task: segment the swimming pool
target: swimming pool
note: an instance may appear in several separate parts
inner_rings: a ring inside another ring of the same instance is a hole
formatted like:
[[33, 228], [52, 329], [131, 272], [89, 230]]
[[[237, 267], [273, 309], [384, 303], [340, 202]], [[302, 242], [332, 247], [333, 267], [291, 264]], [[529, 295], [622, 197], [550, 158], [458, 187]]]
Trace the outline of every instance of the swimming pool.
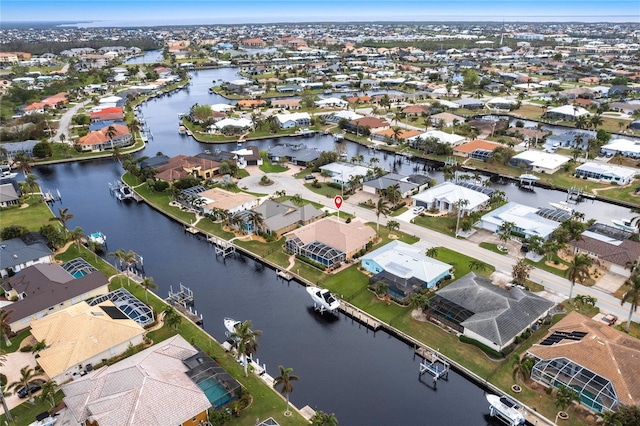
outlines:
[[76, 270], [78, 271], [74, 271], [72, 274], [76, 279], [80, 278], [88, 274], [87, 273], [87, 272], [83, 270]]
[[225, 404], [231, 400], [232, 396], [226, 388], [213, 377], [209, 377], [197, 383], [198, 387], [200, 387], [203, 391], [212, 405], [217, 408]]

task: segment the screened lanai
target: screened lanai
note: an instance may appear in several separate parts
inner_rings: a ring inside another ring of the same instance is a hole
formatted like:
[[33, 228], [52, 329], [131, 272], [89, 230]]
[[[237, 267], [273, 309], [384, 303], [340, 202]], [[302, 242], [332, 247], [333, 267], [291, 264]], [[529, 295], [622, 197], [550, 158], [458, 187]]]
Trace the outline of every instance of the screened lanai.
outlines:
[[123, 287], [93, 299], [89, 303], [92, 307], [107, 300], [109, 300], [121, 310], [128, 317], [143, 327], [154, 322], [154, 315], [152, 309], [139, 300], [125, 289]]
[[544, 360], [539, 360], [532, 369], [531, 378], [540, 382], [557, 388], [563, 385], [570, 387], [578, 392], [580, 401], [585, 405], [598, 412], [602, 412], [606, 410], [614, 410], [619, 402], [618, 397], [611, 381], [599, 375], [575, 362], [563, 357], [558, 357]]
[[313, 241], [305, 245], [297, 236], [286, 241], [285, 245], [286, 249], [295, 254], [297, 254], [319, 263], [329, 268], [341, 264], [346, 258], [345, 253], [339, 250], [318, 241]]
[[464, 331], [464, 327], [460, 324], [475, 314], [475, 313], [457, 304], [438, 295], [436, 295], [430, 300], [428, 310], [430, 315], [436, 318], [456, 330], [462, 332]]

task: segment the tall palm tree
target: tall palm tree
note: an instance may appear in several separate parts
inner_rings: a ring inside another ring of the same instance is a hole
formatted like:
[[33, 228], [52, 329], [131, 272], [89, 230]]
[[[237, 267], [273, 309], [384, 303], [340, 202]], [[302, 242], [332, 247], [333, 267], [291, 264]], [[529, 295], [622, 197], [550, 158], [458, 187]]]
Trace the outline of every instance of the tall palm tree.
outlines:
[[4, 339], [6, 347], [11, 346], [10, 336], [12, 335], [12, 331], [10, 325], [9, 318], [13, 310], [0, 310], [0, 338]]
[[292, 368], [284, 368], [281, 364], [279, 367], [280, 375], [274, 379], [274, 387], [281, 386], [280, 393], [286, 396], [286, 407], [285, 414], [289, 412], [289, 395], [293, 390], [293, 386], [292, 381], [295, 381], [299, 380], [298, 376], [291, 374], [293, 370]]
[[396, 184], [390, 186], [386, 188], [384, 192], [386, 197], [390, 202], [392, 206], [395, 206], [401, 197], [402, 195], [400, 191], [400, 186], [397, 182]]
[[258, 346], [257, 337], [262, 336], [262, 331], [258, 330], [251, 330], [252, 323], [249, 319], [237, 325], [234, 332], [230, 336], [234, 341], [234, 345], [237, 351], [238, 359], [243, 361], [245, 377], [248, 377], [248, 358], [256, 352]]
[[42, 401], [47, 400], [52, 408], [55, 406], [55, 394], [59, 388], [56, 382], [52, 380], [49, 380], [42, 385], [42, 391], [40, 397]]
[[375, 212], [377, 220], [376, 225], [377, 223], [377, 228], [376, 233], [379, 234], [379, 218], [381, 214], [385, 216], [386, 217], [389, 212], [389, 207], [387, 202], [383, 198], [379, 198], [377, 204], [375, 208]]
[[631, 287], [623, 296], [621, 300], [621, 305], [624, 305], [625, 302], [629, 302], [631, 306], [625, 329], [628, 333], [629, 332], [631, 320], [633, 314], [637, 309], [640, 302], [640, 275], [636, 270], [631, 276], [627, 281], [627, 282]]
[[533, 367], [535, 363], [535, 360], [532, 356], [528, 355], [521, 357], [520, 354], [514, 353], [512, 357], [514, 365], [513, 373], [513, 377], [517, 385], [521, 375], [525, 380], [529, 378]]
[[41, 375], [28, 365], [20, 369], [20, 376], [18, 380], [10, 384], [8, 388], [17, 392], [17, 391], [23, 387], [27, 387], [27, 393], [31, 402], [33, 402], [33, 399], [30, 387], [27, 385], [33, 380]]
[[59, 208], [59, 214], [57, 217], [51, 218], [50, 217], [50, 221], [58, 221], [63, 227], [65, 238], [66, 241], [68, 237], [68, 233], [67, 222], [75, 217], [74, 216], [74, 215], [68, 212], [69, 208]]
[[158, 286], [154, 281], [153, 277], [145, 277], [141, 283], [139, 284], [144, 288], [145, 292], [145, 301], [149, 302], [148, 301], [148, 293], [150, 289], [154, 290], [158, 288]]
[[25, 178], [25, 182], [26, 186], [32, 194], [38, 187], [37, 182], [38, 178], [39, 179], [36, 175], [32, 174], [28, 174]]
[[435, 258], [438, 256], [438, 251], [439, 251], [438, 247], [430, 247], [426, 252], [426, 256], [430, 257]]
[[79, 252], [80, 248], [80, 244], [83, 240], [85, 237], [84, 232], [81, 227], [78, 226], [71, 231], [70, 234], [71, 239], [76, 243], [76, 247]]
[[517, 262], [512, 268], [512, 276], [515, 282], [521, 285], [523, 285], [528, 278], [529, 278], [529, 274], [531, 270], [531, 266], [528, 264], [524, 258], [520, 258]]
[[252, 226], [253, 231], [255, 234], [259, 227], [261, 229], [265, 226], [265, 222], [263, 216], [260, 212], [258, 212], [251, 210], [248, 217], [248, 221]]
[[134, 265], [138, 262], [136, 253], [130, 250], [126, 253], [123, 249], [119, 249], [114, 252], [108, 254], [108, 256], [115, 258], [125, 265], [125, 272], [127, 279], [127, 284], [130, 285], [130, 278], [129, 274], [130, 266]]
[[29, 162], [30, 158], [24, 151], [20, 151], [14, 156], [13, 160], [13, 164], [19, 169], [26, 175], [30, 174], [31, 166]]
[[572, 295], [574, 286], [576, 281], [579, 280], [582, 282], [585, 279], [589, 277], [589, 268], [592, 264], [592, 260], [591, 257], [585, 254], [577, 254], [569, 264], [567, 269], [565, 270], [565, 274], [571, 282], [569, 297], [569, 303], [571, 303]]
[[182, 321], [182, 315], [178, 312], [171, 306], [168, 306], [164, 311], [164, 322], [167, 326], [172, 328], [176, 330]]

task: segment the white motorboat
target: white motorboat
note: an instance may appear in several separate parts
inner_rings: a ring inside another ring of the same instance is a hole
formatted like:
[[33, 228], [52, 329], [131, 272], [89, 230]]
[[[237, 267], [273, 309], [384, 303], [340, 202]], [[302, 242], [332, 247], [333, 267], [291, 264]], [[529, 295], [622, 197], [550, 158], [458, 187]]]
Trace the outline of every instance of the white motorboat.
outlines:
[[130, 187], [126, 185], [122, 185], [116, 193], [116, 197], [120, 200], [125, 200], [132, 199], [134, 195], [132, 190]]
[[487, 394], [486, 398], [490, 405], [490, 415], [499, 417], [511, 426], [521, 425], [525, 424], [525, 418], [520, 409], [521, 407], [513, 400], [505, 396], [500, 397], [500, 396], [492, 394]]
[[618, 228], [628, 232], [634, 233], [638, 232], [638, 228], [632, 224], [632, 220], [628, 219], [612, 219], [611, 222]]
[[558, 210], [566, 211], [567, 213], [572, 214], [573, 212], [573, 208], [566, 202], [561, 202], [563, 201], [556, 203], [552, 202], [548, 203], [553, 207]]
[[314, 302], [314, 307], [321, 312], [327, 311], [331, 312], [335, 312], [340, 306], [340, 301], [334, 296], [326, 289], [322, 289], [318, 287], [311, 286], [306, 288], [307, 291], [313, 300]]
[[106, 236], [102, 233], [98, 231], [87, 236], [88, 240], [89, 240], [101, 245], [105, 245], [106, 243]]
[[226, 334], [228, 338], [230, 335], [236, 331], [236, 327], [241, 324], [241, 321], [238, 321], [228, 317], [225, 317], [223, 321], [224, 326], [227, 330]]

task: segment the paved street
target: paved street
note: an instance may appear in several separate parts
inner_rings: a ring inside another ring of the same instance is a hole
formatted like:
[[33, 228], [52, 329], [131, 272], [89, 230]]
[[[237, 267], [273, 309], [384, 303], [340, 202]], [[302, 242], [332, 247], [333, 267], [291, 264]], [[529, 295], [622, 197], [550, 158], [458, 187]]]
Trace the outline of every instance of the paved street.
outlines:
[[70, 108], [61, 116], [56, 134], [52, 139], [53, 142], [61, 142], [60, 135], [64, 134], [65, 138], [65, 142], [71, 144], [71, 140], [69, 132], [69, 128], [71, 123], [72, 117], [83, 107], [88, 103], [88, 101], [83, 103], [79, 103]]
[[[408, 222], [409, 215], [405, 214], [391, 219], [401, 221], [400, 229], [404, 232], [422, 238], [424, 247], [435, 246], [446, 247], [450, 249], [493, 265], [498, 271], [505, 271], [509, 276], [516, 259], [484, 249], [475, 244], [463, 239], [457, 239]], [[329, 210], [334, 211], [333, 200], [310, 191], [304, 186], [302, 181], [294, 178], [291, 174], [297, 173], [299, 169], [295, 167], [287, 173], [269, 174], [269, 178], [275, 182], [270, 186], [262, 186], [259, 182], [263, 172], [256, 168], [251, 170], [252, 175], [239, 181], [238, 186], [242, 188], [246, 186], [249, 191], [260, 193], [272, 193], [278, 190], [285, 190], [288, 195], [299, 194], [305, 199], [325, 205]], [[626, 321], [630, 308], [630, 304], [620, 305], [620, 301], [611, 295], [595, 287], [587, 287], [576, 284], [572, 295], [580, 294], [593, 296], [598, 300], [597, 305], [603, 312], [616, 314], [620, 321]], [[530, 279], [545, 286], [547, 291], [560, 294], [566, 299], [569, 293], [570, 282], [566, 279], [545, 271], [534, 268], [530, 275]], [[342, 210], [366, 221], [376, 222], [376, 216], [373, 211], [351, 204], [346, 200]], [[633, 317], [634, 321], [640, 322], [640, 315], [636, 312]], [[387, 218], [380, 216], [380, 224], [386, 224]]]

